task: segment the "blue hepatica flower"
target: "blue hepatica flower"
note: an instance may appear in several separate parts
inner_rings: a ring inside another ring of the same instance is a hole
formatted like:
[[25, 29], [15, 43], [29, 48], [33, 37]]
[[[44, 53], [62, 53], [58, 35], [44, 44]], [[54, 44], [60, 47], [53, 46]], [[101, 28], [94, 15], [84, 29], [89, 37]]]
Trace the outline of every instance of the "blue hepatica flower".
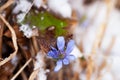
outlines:
[[75, 56], [71, 55], [73, 54], [70, 54], [72, 51], [74, 47], [74, 40], [70, 40], [67, 45], [67, 47], [65, 47], [65, 42], [64, 37], [61, 36], [57, 38], [57, 49], [53, 47], [50, 48], [52, 49], [48, 52], [48, 56], [56, 60], [57, 60], [56, 67], [54, 69], [55, 72], [59, 71], [61, 69], [63, 65], [64, 63], [64, 65], [68, 65], [70, 62], [71, 61], [75, 59]]

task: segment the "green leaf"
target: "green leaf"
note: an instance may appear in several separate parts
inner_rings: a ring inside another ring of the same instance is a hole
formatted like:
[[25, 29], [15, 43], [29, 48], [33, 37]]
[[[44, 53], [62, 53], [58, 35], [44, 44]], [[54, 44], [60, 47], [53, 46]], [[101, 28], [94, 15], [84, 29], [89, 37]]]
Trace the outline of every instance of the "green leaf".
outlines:
[[32, 26], [34, 26], [39, 27], [40, 31], [45, 32], [46, 28], [51, 27], [49, 26], [54, 26], [55, 28], [55, 35], [56, 37], [61, 35], [65, 35], [66, 33], [66, 32], [63, 28], [67, 26], [67, 22], [64, 20], [57, 18], [50, 13], [48, 12], [42, 12], [42, 11], [38, 13], [31, 12], [26, 16], [24, 21], [22, 22], [24, 23], [28, 23]]

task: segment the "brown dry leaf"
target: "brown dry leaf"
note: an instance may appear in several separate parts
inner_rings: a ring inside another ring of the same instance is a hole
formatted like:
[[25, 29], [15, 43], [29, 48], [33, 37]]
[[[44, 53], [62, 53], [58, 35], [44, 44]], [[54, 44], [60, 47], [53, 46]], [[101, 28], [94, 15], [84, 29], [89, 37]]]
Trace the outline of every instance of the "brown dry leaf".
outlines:
[[11, 53], [9, 57], [4, 59], [4, 60], [0, 62], [0, 66], [4, 65], [4, 64], [13, 58], [16, 54], [18, 50], [17, 42], [17, 38], [14, 30], [10, 24], [6, 21], [4, 17], [0, 14], [0, 16], [1, 20], [5, 23], [11, 32], [12, 36], [12, 40], [15, 50], [12, 54]]
[[34, 80], [36, 77], [40, 69], [36, 69], [38, 70], [34, 70], [31, 74], [29, 78], [29, 80]]

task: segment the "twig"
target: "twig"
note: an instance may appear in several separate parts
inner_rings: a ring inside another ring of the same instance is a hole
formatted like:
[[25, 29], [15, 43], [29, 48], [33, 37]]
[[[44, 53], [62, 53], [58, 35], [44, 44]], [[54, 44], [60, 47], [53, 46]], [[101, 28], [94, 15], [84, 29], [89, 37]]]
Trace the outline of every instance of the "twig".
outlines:
[[33, 36], [32, 39], [33, 46], [35, 53], [38, 53], [39, 49], [36, 37]]
[[8, 7], [15, 2], [13, 1], [15, 0], [8, 0], [7, 4], [6, 2], [1, 8], [0, 6], [0, 12], [7, 8]]
[[0, 58], [2, 58], [2, 42], [3, 30], [4, 28], [3, 27], [4, 25], [0, 19]]
[[23, 72], [22, 70], [21, 75], [23, 79], [24, 80], [28, 80], [26, 75], [24, 71]]
[[4, 59], [4, 60], [0, 62], [0, 66], [1, 66], [13, 58], [16, 54], [18, 50], [17, 42], [17, 38], [14, 30], [10, 24], [6, 21], [4, 17], [0, 14], [0, 17], [2, 20], [7, 26], [11, 32], [12, 36], [12, 40], [15, 50], [9, 57]]
[[40, 68], [38, 68], [38, 69], [33, 71], [30, 76], [29, 79], [30, 80], [34, 80], [39, 72], [40, 70]]
[[31, 58], [22, 66], [24, 67], [21, 67], [19, 71], [11, 78], [11, 80], [15, 80], [15, 79], [24, 69], [32, 60], [32, 58]]

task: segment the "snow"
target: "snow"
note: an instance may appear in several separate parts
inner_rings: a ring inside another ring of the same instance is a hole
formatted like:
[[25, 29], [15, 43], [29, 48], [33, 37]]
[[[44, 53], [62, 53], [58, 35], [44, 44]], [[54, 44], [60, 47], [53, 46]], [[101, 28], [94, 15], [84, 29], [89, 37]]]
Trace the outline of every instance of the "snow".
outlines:
[[25, 17], [26, 13], [20, 13], [22, 14], [18, 14], [17, 17], [17, 22], [19, 23], [23, 21]]
[[40, 53], [42, 52], [38, 52], [36, 58], [36, 60], [34, 70], [35, 70], [44, 66], [43, 55]]
[[34, 6], [37, 6], [35, 7], [40, 8], [43, 3], [43, 0], [34, 0]]
[[83, 47], [85, 55], [89, 55], [91, 52], [93, 44], [95, 40], [96, 34], [96, 28], [91, 27], [91, 29], [89, 29], [87, 33], [85, 35], [83, 42]]
[[18, 57], [16, 55], [15, 57], [11, 59], [11, 63], [15, 66], [17, 65], [18, 61]]
[[101, 80], [114, 80], [111, 73], [107, 72], [105, 72], [102, 77]]
[[[120, 56], [120, 45], [119, 47], [120, 43], [120, 37], [117, 37], [115, 41], [114, 45], [111, 52], [112, 54], [113, 55]], [[119, 28], [118, 27], [118, 29], [119, 29]]]
[[31, 3], [29, 1], [25, 0], [16, 0], [16, 4], [17, 4], [15, 8], [13, 9], [13, 13], [17, 14], [18, 13], [21, 11], [24, 12], [28, 11], [30, 6], [31, 6]]
[[119, 77], [120, 71], [120, 56], [112, 56], [111, 59], [112, 59], [111, 66], [111, 72], [114, 76], [116, 79], [114, 80], [120, 80], [120, 75]]
[[80, 76], [80, 80], [87, 80], [86, 77], [85, 73], [83, 72], [81, 72]]
[[20, 27], [20, 31], [22, 31], [24, 35], [28, 38], [32, 37], [33, 32], [32, 31], [32, 30], [28, 24], [22, 24]]
[[82, 57], [82, 54], [76, 45], [73, 50], [70, 54], [74, 55], [77, 59], [78, 58]]
[[65, 18], [71, 18], [72, 13], [72, 9], [70, 3], [69, 5], [68, 0], [58, 0], [60, 1], [56, 0], [48, 0], [48, 6], [50, 9], [51, 10], [57, 14], [58, 14]]
[[40, 69], [38, 74], [37, 77], [38, 80], [47, 80], [47, 78], [46, 73], [50, 71], [48, 70], [44, 70], [44, 65], [45, 65], [44, 61], [44, 57], [42, 52], [38, 52], [36, 58], [36, 60], [34, 70]]
[[[100, 80], [120, 80], [120, 75], [119, 77], [120, 71], [120, 40], [120, 11], [116, 10], [116, 8], [112, 8], [112, 9], [109, 15], [107, 16], [109, 17], [106, 31], [105, 30], [104, 39], [102, 41], [102, 46], [101, 44], [100, 50], [97, 51], [96, 57], [94, 57], [94, 61], [96, 66], [100, 66], [104, 58], [106, 58], [107, 64], [107, 66], [104, 68], [103, 73], [101, 70], [99, 73], [103, 74]], [[75, 31], [75, 39], [78, 45], [79, 43], [80, 45], [81, 40], [83, 40], [83, 47], [84, 51], [83, 52], [86, 57], [91, 54], [91, 50], [96, 36], [96, 34], [101, 24], [105, 22], [106, 12], [107, 12], [107, 8], [106, 4], [102, 1], [97, 1], [88, 6], [83, 6], [82, 4], [82, 0], [76, 0], [77, 2], [71, 0], [71, 2], [72, 8], [73, 8], [77, 11], [80, 16], [83, 16], [81, 15], [86, 14], [87, 17], [90, 21], [94, 15], [95, 17], [95, 19], [94, 19], [92, 24], [89, 24], [88, 29], [87, 31], [82, 29], [81, 27], [82, 27], [81, 25], [77, 25], [77, 27]], [[103, 53], [108, 47], [109, 46], [111, 41], [112, 41], [113, 35], [115, 38], [115, 42], [110, 52], [110, 57], [105, 56]], [[85, 72], [84, 74], [80, 74], [81, 80], [86, 80]], [[108, 66], [110, 67], [110, 70], [106, 71], [109, 68], [105, 68]], [[95, 14], [96, 10], [98, 11], [96, 17]], [[83, 35], [85, 37], [80, 37]], [[83, 32], [86, 31], [85, 33]], [[116, 0], [112, 0], [114, 1]], [[114, 4], [113, 2], [112, 4]], [[92, 80], [92, 78], [90, 79]], [[81, 5], [78, 5], [79, 4]]]
[[81, 71], [81, 69], [79, 65], [80, 65], [80, 60], [78, 59], [77, 58], [73, 64], [74, 66], [73, 67], [73, 71], [76, 71], [74, 72], [80, 73]]
[[[13, 12], [14, 14], [18, 14], [17, 16], [17, 21], [18, 23], [21, 23], [24, 19], [26, 15], [29, 11], [30, 10], [33, 4], [30, 1], [27, 1], [27, 0], [16, 0], [16, 5], [15, 8], [13, 9]], [[35, 6], [39, 6], [36, 4], [36, 0], [35, 0], [35, 3], [34, 2]], [[20, 13], [19, 12], [20, 12]], [[19, 14], [18, 13], [19, 13]]]

